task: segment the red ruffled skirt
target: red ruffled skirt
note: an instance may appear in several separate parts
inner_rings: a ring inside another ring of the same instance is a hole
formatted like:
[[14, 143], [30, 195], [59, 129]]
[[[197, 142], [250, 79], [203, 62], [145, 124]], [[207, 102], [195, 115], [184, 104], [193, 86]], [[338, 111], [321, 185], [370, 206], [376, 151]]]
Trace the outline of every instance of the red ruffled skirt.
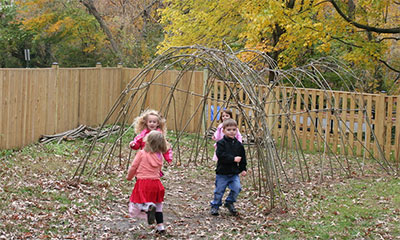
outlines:
[[164, 201], [165, 188], [164, 187], [159, 179], [137, 179], [134, 188], [130, 197], [130, 202], [135, 203], [144, 203], [149, 202], [156, 203], [160, 203]]

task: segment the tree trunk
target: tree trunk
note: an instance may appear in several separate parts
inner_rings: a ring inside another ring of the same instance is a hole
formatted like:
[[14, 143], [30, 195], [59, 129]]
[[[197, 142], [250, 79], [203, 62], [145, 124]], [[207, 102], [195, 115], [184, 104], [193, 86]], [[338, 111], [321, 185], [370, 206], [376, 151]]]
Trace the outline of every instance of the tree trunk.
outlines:
[[118, 45], [114, 39], [114, 38], [110, 30], [101, 16], [94, 5], [94, 4], [93, 0], [80, 0], [81, 3], [88, 9], [89, 13], [93, 15], [96, 19], [100, 25], [100, 26], [104, 32], [107, 36], [111, 44], [112, 50], [117, 56], [120, 62], [121, 60], [121, 53], [120, 53]]

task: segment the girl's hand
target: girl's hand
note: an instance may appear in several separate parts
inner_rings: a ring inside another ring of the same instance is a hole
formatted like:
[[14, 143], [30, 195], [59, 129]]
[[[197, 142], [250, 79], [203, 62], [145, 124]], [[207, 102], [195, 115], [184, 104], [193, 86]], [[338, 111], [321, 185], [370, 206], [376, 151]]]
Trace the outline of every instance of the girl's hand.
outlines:
[[246, 177], [247, 173], [246, 171], [242, 171], [240, 175], [244, 177], [245, 175]]

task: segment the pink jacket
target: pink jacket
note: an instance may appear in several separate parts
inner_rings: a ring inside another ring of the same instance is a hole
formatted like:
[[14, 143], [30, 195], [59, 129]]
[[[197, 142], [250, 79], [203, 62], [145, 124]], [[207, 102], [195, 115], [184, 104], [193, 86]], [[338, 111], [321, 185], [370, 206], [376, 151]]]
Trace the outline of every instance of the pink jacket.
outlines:
[[[134, 150], [141, 150], [144, 148], [145, 144], [144, 138], [151, 130], [147, 128], [135, 137], [133, 141], [130, 142], [129, 146]], [[171, 148], [166, 151], [168, 152], [163, 153], [163, 156], [165, 160], [169, 163], [173, 162], [172, 161], [172, 157], [173, 157]], [[157, 131], [163, 132], [158, 127]]]
[[139, 179], [159, 179], [160, 177], [160, 173], [163, 163], [163, 161], [160, 153], [153, 153], [147, 152], [143, 150], [140, 150], [136, 155], [128, 171], [127, 177], [127, 180], [132, 180], [132, 178], [136, 176]]
[[[214, 139], [216, 142], [222, 139], [224, 135], [222, 126], [224, 125], [222, 123], [218, 125], [217, 129], [214, 134]], [[238, 130], [235, 137], [236, 137], [237, 140], [242, 143], [242, 136], [239, 131], [240, 130]]]

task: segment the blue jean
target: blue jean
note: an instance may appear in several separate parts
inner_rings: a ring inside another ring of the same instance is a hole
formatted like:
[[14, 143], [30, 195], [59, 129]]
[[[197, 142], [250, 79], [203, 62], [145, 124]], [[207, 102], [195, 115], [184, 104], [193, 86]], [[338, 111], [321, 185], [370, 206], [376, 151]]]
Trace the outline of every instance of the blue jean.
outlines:
[[218, 209], [222, 204], [222, 199], [225, 192], [227, 186], [231, 190], [225, 201], [225, 203], [232, 203], [236, 202], [236, 200], [241, 190], [241, 188], [240, 179], [238, 174], [227, 175], [223, 175], [217, 174], [216, 177], [215, 183], [214, 198], [212, 202], [211, 201], [211, 206], [216, 208]]

